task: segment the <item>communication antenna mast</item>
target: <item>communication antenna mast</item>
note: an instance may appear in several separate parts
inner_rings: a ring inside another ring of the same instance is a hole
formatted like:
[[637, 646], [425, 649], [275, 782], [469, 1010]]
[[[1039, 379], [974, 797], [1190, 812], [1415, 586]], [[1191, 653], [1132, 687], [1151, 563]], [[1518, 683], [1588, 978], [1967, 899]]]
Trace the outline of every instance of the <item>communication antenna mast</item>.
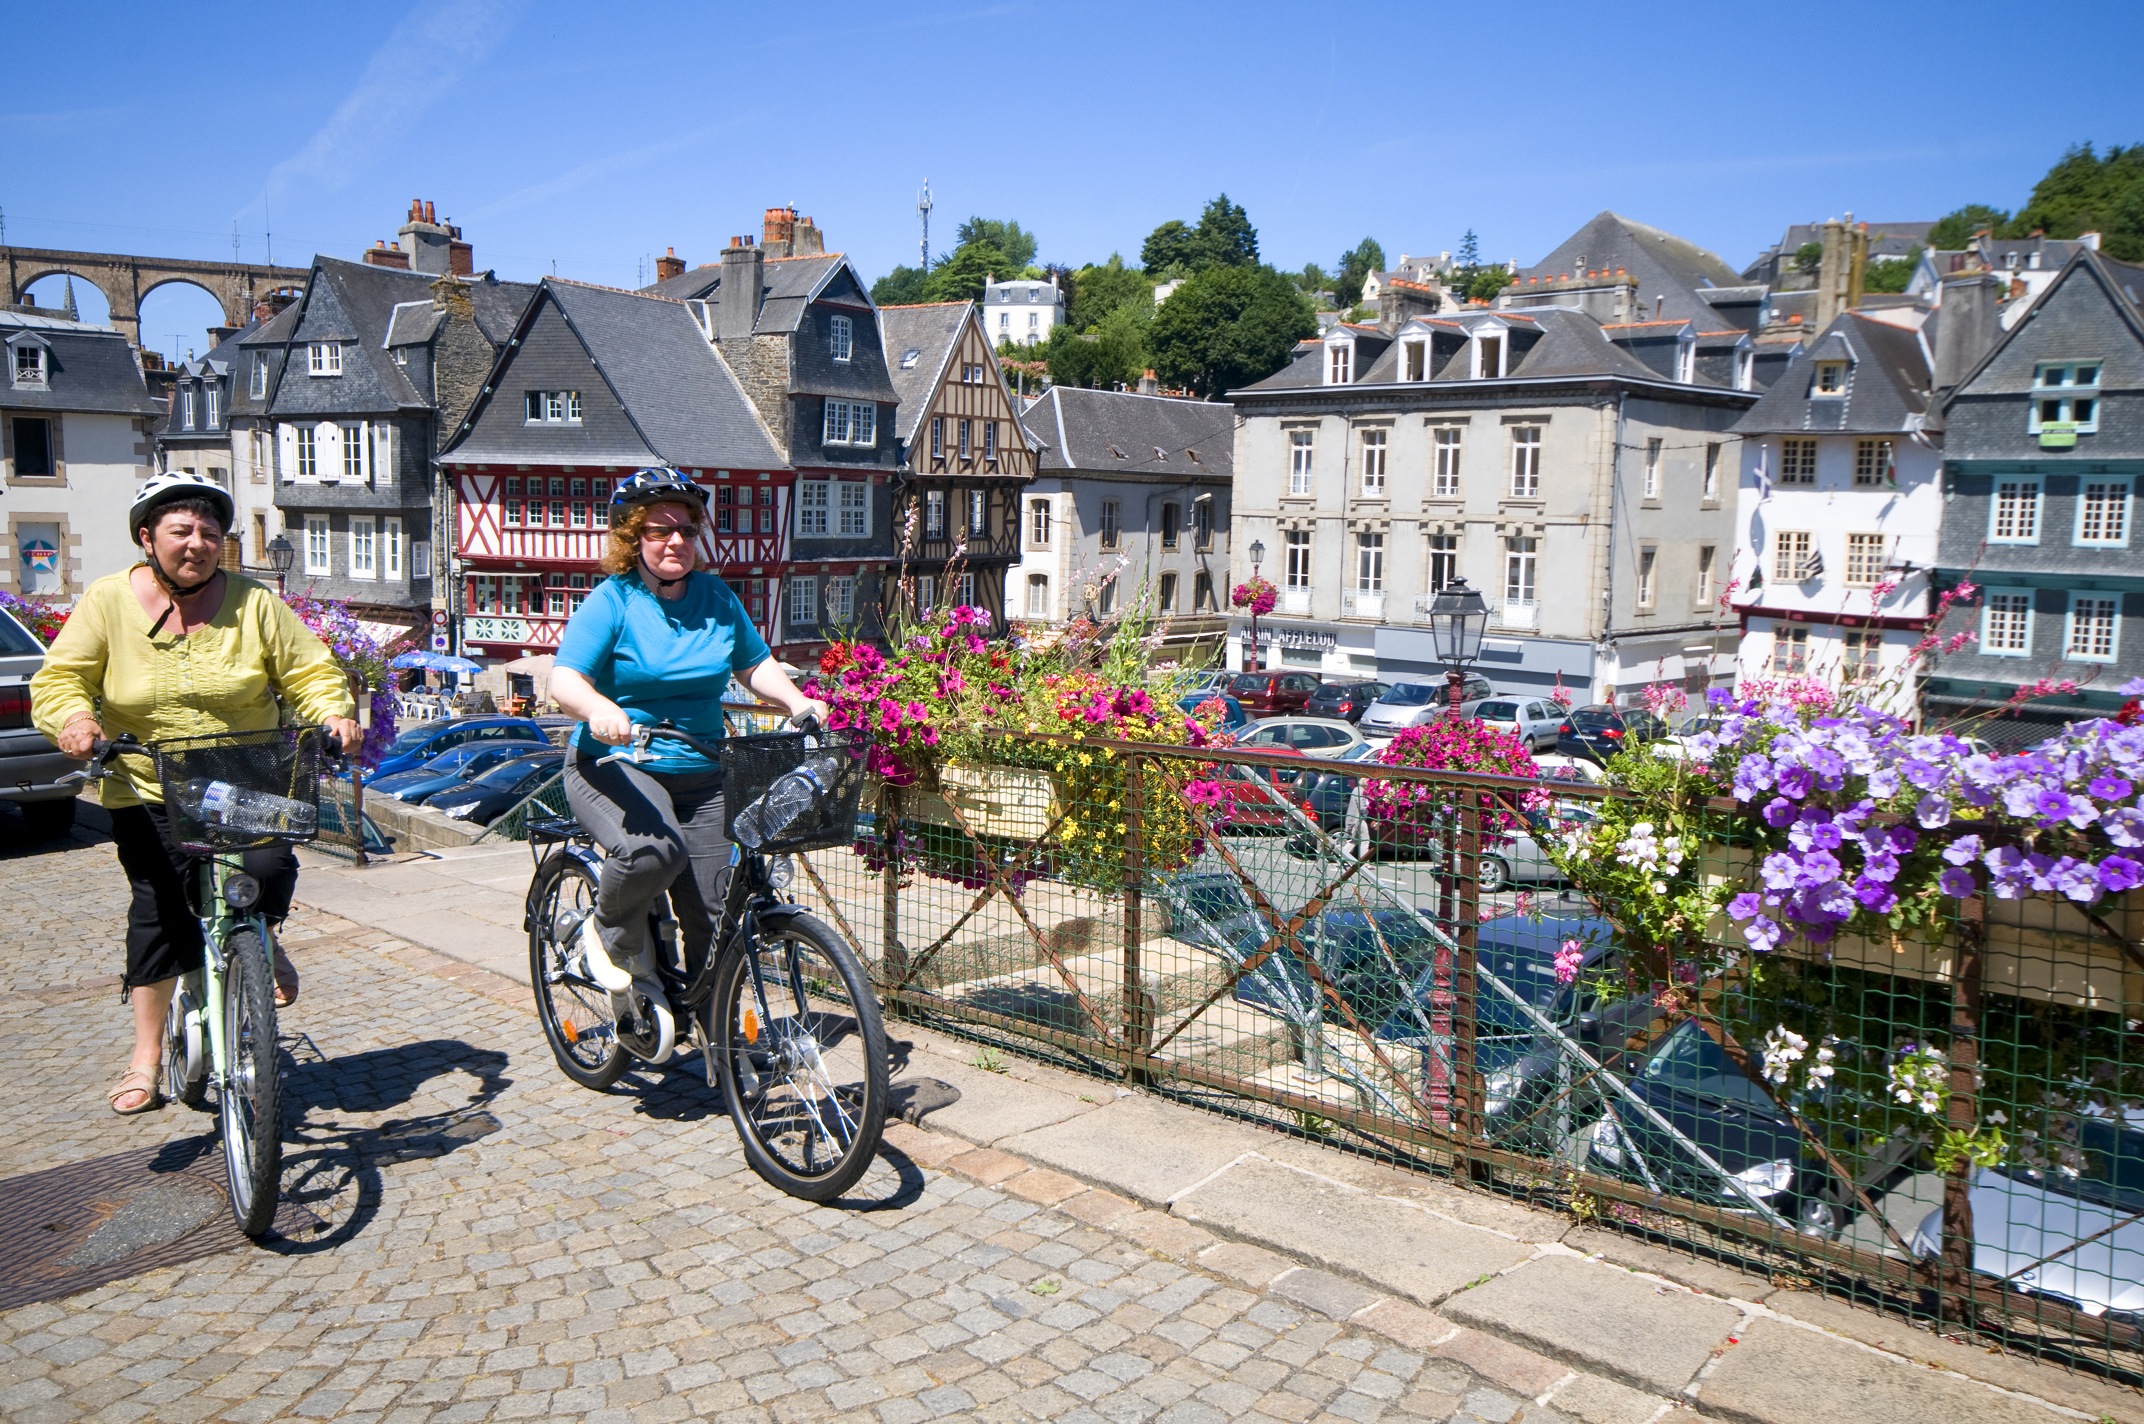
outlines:
[[920, 258], [922, 270], [927, 272], [929, 268], [928, 227], [930, 211], [934, 207], [927, 178], [919, 195], [917, 205], [921, 226]]

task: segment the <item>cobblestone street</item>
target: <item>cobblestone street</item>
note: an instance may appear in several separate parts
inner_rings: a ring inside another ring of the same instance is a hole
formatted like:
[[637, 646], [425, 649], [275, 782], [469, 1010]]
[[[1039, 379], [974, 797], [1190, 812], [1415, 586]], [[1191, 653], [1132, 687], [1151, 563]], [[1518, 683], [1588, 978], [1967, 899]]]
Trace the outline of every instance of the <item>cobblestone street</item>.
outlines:
[[[1346, 1322], [1367, 1299], [1343, 1279], [1298, 1269], [1258, 1291], [1211, 1269], [1230, 1260], [1202, 1230], [993, 1151], [944, 1151], [942, 1137], [897, 1126], [884, 1159], [842, 1208], [812, 1207], [781, 1196], [746, 1170], [727, 1118], [691, 1070], [629, 1078], [609, 1095], [574, 1088], [554, 1068], [520, 989], [318, 912], [300, 911], [287, 937], [306, 978], [301, 1002], [286, 1014], [286, 1195], [321, 1220], [319, 1230], [231, 1249], [0, 1314], [0, 1416], [12, 1421], [330, 1418], [381, 1421], [951, 1418], [1092, 1420], [1555, 1419], [1564, 1415], [1494, 1386], [1411, 1332], [1436, 1318], [1389, 1301], [1375, 1312], [1383, 1333]], [[109, 845], [85, 829], [72, 845], [5, 860], [11, 913], [0, 935], [0, 965], [26, 1001], [28, 1047], [0, 1111], [6, 1177], [207, 1136], [214, 1118], [177, 1106], [125, 1121], [106, 1111], [101, 1092], [124, 1062], [126, 1018], [116, 996], [123, 883]]]

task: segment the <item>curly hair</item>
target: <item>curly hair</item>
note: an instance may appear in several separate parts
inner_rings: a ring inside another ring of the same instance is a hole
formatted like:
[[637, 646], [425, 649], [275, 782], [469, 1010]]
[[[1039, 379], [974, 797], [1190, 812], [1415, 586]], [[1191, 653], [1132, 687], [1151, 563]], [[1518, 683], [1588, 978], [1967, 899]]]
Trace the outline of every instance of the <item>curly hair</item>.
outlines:
[[[672, 507], [688, 512], [696, 524], [702, 519], [702, 510], [682, 500], [665, 500], [629, 508], [623, 518], [612, 524], [606, 549], [600, 561], [601, 567], [609, 574], [623, 574], [637, 569], [640, 561], [639, 544], [649, 513], [655, 508]], [[696, 569], [702, 566], [698, 541], [691, 544], [693, 565]]]

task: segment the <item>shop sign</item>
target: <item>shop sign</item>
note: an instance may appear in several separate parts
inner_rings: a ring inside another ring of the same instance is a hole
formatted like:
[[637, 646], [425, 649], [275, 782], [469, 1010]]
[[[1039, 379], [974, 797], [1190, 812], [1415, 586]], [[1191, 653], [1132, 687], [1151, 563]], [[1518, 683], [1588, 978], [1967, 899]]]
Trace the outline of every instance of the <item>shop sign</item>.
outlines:
[[495, 643], [524, 643], [530, 640], [527, 620], [511, 617], [471, 617], [464, 620], [464, 641]]
[[2077, 423], [2073, 421], [2043, 421], [2040, 428], [2039, 443], [2042, 448], [2056, 449], [2073, 448], [2077, 445]]
[[1288, 628], [1275, 628], [1269, 625], [1259, 629], [1258, 642], [1260, 646], [1322, 651], [1329, 651], [1337, 647], [1337, 635], [1331, 631]]

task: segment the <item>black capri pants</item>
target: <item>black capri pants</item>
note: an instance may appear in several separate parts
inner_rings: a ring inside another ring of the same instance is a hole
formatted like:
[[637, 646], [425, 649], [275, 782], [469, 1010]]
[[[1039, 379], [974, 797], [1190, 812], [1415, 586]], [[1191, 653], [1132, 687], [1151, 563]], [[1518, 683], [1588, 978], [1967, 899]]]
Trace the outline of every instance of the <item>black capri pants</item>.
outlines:
[[[171, 845], [167, 813], [160, 803], [109, 808], [113, 839], [132, 892], [126, 937], [127, 959], [124, 983], [128, 988], [162, 982], [203, 966], [205, 946], [194, 902], [197, 858]], [[273, 926], [282, 922], [289, 913], [298, 872], [296, 856], [288, 845], [275, 845], [242, 852], [243, 869], [260, 883], [263, 892], [255, 911]]]

